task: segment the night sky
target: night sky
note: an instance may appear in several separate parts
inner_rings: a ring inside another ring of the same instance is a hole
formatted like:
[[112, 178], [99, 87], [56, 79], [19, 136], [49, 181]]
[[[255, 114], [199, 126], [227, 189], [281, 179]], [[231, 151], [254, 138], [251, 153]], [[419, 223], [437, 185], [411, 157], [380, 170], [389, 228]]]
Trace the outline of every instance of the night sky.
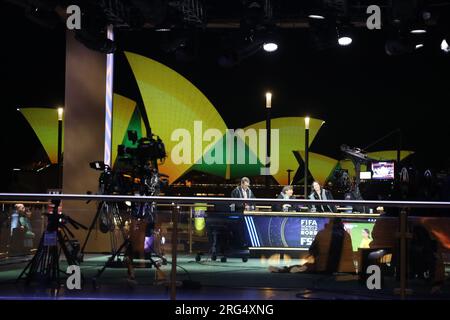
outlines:
[[[172, 68], [184, 76], [202, 91], [218, 110], [229, 128], [239, 128], [265, 119], [265, 90], [273, 91], [273, 117], [309, 115], [327, 121], [312, 144], [312, 151], [337, 158], [341, 156], [339, 149], [341, 144], [364, 148], [391, 131], [400, 128], [403, 134], [403, 148], [417, 151], [417, 161], [423, 165], [439, 168], [450, 163], [450, 152], [447, 141], [450, 136], [450, 127], [446, 111], [449, 105], [450, 54], [445, 55], [439, 51], [439, 38], [428, 37], [424, 47], [412, 54], [393, 57], [384, 52], [385, 32], [359, 29], [351, 46], [317, 50], [310, 41], [310, 29], [297, 29], [282, 31], [278, 52], [270, 54], [261, 51], [231, 68], [220, 67], [217, 62], [222, 46], [236, 31], [207, 30], [196, 37], [196, 56], [193, 61], [186, 62], [177, 60], [175, 55], [161, 50], [164, 38], [171, 37], [166, 33], [154, 33], [150, 31], [117, 33], [118, 51], [116, 55], [115, 92], [136, 100], [140, 99], [138, 89], [122, 51], [127, 50], [150, 57]], [[2, 88], [1, 125], [3, 172], [18, 166], [24, 166], [43, 157], [36, 136], [15, 109], [22, 106], [35, 107], [64, 105], [65, 40], [64, 29], [48, 30], [27, 20], [20, 9], [3, 3], [0, 12], [1, 66]], [[373, 151], [396, 148], [395, 136], [391, 137], [366, 151]]]

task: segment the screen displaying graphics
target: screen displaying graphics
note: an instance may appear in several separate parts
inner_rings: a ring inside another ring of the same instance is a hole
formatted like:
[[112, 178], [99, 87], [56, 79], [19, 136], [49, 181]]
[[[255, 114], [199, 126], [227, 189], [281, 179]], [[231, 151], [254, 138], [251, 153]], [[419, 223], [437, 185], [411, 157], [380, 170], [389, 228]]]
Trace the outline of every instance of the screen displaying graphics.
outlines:
[[[307, 250], [313, 242], [318, 232], [324, 229], [329, 220], [328, 218], [302, 217], [280, 217], [246, 216], [246, 221], [247, 229], [252, 247], [294, 248], [301, 250]], [[373, 219], [357, 220], [343, 219], [344, 228], [351, 236], [353, 251], [358, 251], [359, 248], [368, 248], [372, 239], [372, 232], [375, 221]]]
[[344, 226], [345, 230], [351, 235], [352, 245], [353, 251], [357, 252], [359, 248], [369, 248], [371, 243], [373, 239], [372, 236], [372, 232], [375, 222], [373, 221], [366, 221], [360, 220], [358, 221], [345, 221]]
[[394, 179], [395, 178], [395, 174], [394, 170], [395, 164], [394, 162], [375, 162], [373, 163], [372, 164], [372, 170], [373, 174], [372, 177], [373, 179], [386, 180]]

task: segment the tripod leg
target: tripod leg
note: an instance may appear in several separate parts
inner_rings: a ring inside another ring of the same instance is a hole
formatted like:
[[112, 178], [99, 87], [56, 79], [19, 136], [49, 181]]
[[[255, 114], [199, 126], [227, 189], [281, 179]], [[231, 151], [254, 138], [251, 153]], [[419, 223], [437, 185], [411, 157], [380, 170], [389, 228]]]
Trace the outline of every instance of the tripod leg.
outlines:
[[43, 239], [42, 237], [39, 243], [38, 248], [35, 254], [29, 263], [28, 263], [19, 276], [16, 280], [16, 282], [20, 281], [25, 274], [29, 273], [33, 266], [36, 264], [37, 258], [42, 250], [43, 243]]
[[151, 253], [145, 258], [148, 259], [150, 262], [150, 267], [153, 266], [158, 270], [160, 270], [160, 265], [152, 258]]
[[104, 265], [101, 270], [98, 271], [96, 277], [97, 278], [99, 278], [105, 270], [107, 267], [108, 263], [113, 262], [117, 255], [119, 255], [123, 248], [128, 247], [129, 243], [129, 241], [128, 239], [124, 241], [117, 251], [113, 253], [113, 254]]
[[88, 230], [88, 232], [82, 247], [80, 251], [80, 255], [82, 256], [84, 255], [84, 251], [88, 241], [91, 233], [94, 228], [95, 225], [102, 210], [105, 203], [102, 201], [98, 206], [96, 214]]
[[64, 237], [59, 230], [58, 235], [58, 241], [61, 249], [65, 257], [68, 264], [69, 265], [78, 265], [78, 263], [74, 257], [70, 254], [65, 243], [65, 238], [68, 239], [68, 237]]
[[60, 284], [60, 279], [59, 275], [60, 271], [59, 266], [59, 251], [57, 245], [56, 247], [52, 247], [52, 256], [53, 260], [51, 266], [52, 274], [51, 283], [56, 283], [56, 289], [59, 290]]

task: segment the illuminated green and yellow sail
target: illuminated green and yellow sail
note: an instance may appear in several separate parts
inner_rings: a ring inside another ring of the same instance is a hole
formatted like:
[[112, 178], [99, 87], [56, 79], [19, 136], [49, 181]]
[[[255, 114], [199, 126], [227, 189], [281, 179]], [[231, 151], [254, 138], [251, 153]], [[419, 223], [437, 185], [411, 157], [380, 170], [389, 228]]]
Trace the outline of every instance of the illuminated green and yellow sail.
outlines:
[[[215, 107], [200, 90], [180, 74], [155, 60], [130, 52], [124, 52], [137, 82], [145, 110], [153, 133], [159, 136], [165, 144], [168, 155], [167, 159], [159, 167], [161, 172], [169, 175], [171, 184], [191, 170], [199, 171], [228, 179], [260, 175], [265, 162], [265, 135], [263, 135], [263, 143], [253, 144], [238, 138], [239, 142], [232, 147], [235, 156], [242, 151], [246, 159], [253, 158], [257, 161], [252, 164], [227, 163], [227, 130], [229, 129]], [[279, 165], [278, 170], [273, 176], [280, 185], [288, 184], [288, 170], [298, 171], [300, 164], [296, 157], [295, 152], [303, 159], [305, 150], [305, 119], [301, 117], [283, 117], [271, 119], [271, 129], [278, 129], [279, 139]], [[117, 145], [133, 146], [126, 135], [128, 130], [136, 130], [139, 138], [147, 134], [141, 113], [135, 101], [118, 94], [114, 94], [113, 107], [112, 144], [112, 164], [117, 160]], [[57, 136], [58, 126], [56, 109], [36, 108], [25, 108], [20, 110], [35, 132], [52, 163], [57, 163]], [[324, 183], [338, 166], [349, 171], [350, 175], [354, 175], [353, 164], [347, 160], [340, 161], [310, 151], [309, 158], [309, 170], [314, 179]], [[192, 161], [185, 163], [177, 163], [172, 157], [171, 151], [181, 142], [173, 137], [177, 129], [182, 129], [188, 135], [192, 149], [190, 155]], [[389, 150], [369, 153], [369, 157], [380, 160], [389, 160], [396, 159], [396, 151]], [[323, 124], [323, 120], [311, 118], [310, 123], [310, 147]], [[244, 131], [252, 130], [258, 131], [265, 129], [265, 120], [243, 127]], [[211, 129], [218, 133], [216, 140], [204, 141], [204, 133]], [[212, 155], [222, 157], [222, 162], [209, 164], [205, 162], [206, 157]], [[401, 151], [402, 159], [412, 154], [412, 151]], [[201, 131], [195, 124], [201, 124]]]

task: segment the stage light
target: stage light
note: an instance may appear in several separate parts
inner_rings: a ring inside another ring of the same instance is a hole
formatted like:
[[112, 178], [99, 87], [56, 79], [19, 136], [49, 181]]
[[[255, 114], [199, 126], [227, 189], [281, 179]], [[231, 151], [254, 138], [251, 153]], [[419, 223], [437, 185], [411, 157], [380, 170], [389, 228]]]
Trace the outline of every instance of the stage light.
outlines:
[[443, 39], [440, 46], [441, 50], [445, 52], [445, 53], [449, 53], [450, 51], [450, 47], [446, 39]]
[[169, 28], [159, 28], [154, 30], [157, 32], [168, 32], [172, 30]]
[[271, 108], [272, 93], [271, 92], [267, 92], [266, 95], [266, 108], [269, 109]]
[[413, 29], [409, 32], [412, 34], [425, 34], [426, 32], [426, 30], [421, 28], [417, 28]]
[[61, 107], [60, 107], [57, 109], [58, 113], [58, 121], [62, 121], [63, 119], [63, 115], [64, 109]]
[[415, 47], [415, 49], [418, 49], [423, 47], [425, 45], [423, 44], [417, 44]]
[[351, 28], [349, 24], [343, 24], [339, 26], [338, 26], [336, 30], [337, 30], [338, 44], [341, 46], [347, 46], [351, 44], [352, 42], [351, 31], [350, 27]]
[[344, 37], [339, 37], [338, 40], [339, 45], [343, 46], [347, 46], [351, 44], [352, 42], [352, 38], [351, 38], [347, 36], [342, 36]]
[[324, 16], [316, 14], [312, 14], [308, 15], [308, 18], [318, 20], [324, 20], [325, 18]]
[[267, 52], [273, 52], [277, 50], [278, 49], [278, 45], [276, 43], [272, 42], [267, 42], [263, 44], [263, 49]]
[[125, 204], [130, 207], [131, 207], [132, 204], [131, 201], [125, 201]]
[[267, 52], [273, 52], [277, 50], [280, 39], [277, 33], [274, 32], [274, 30], [267, 30], [266, 32], [260, 39], [258, 35], [256, 39], [262, 42], [263, 44], [263, 49]]
[[15, 109], [20, 112], [20, 108]]

